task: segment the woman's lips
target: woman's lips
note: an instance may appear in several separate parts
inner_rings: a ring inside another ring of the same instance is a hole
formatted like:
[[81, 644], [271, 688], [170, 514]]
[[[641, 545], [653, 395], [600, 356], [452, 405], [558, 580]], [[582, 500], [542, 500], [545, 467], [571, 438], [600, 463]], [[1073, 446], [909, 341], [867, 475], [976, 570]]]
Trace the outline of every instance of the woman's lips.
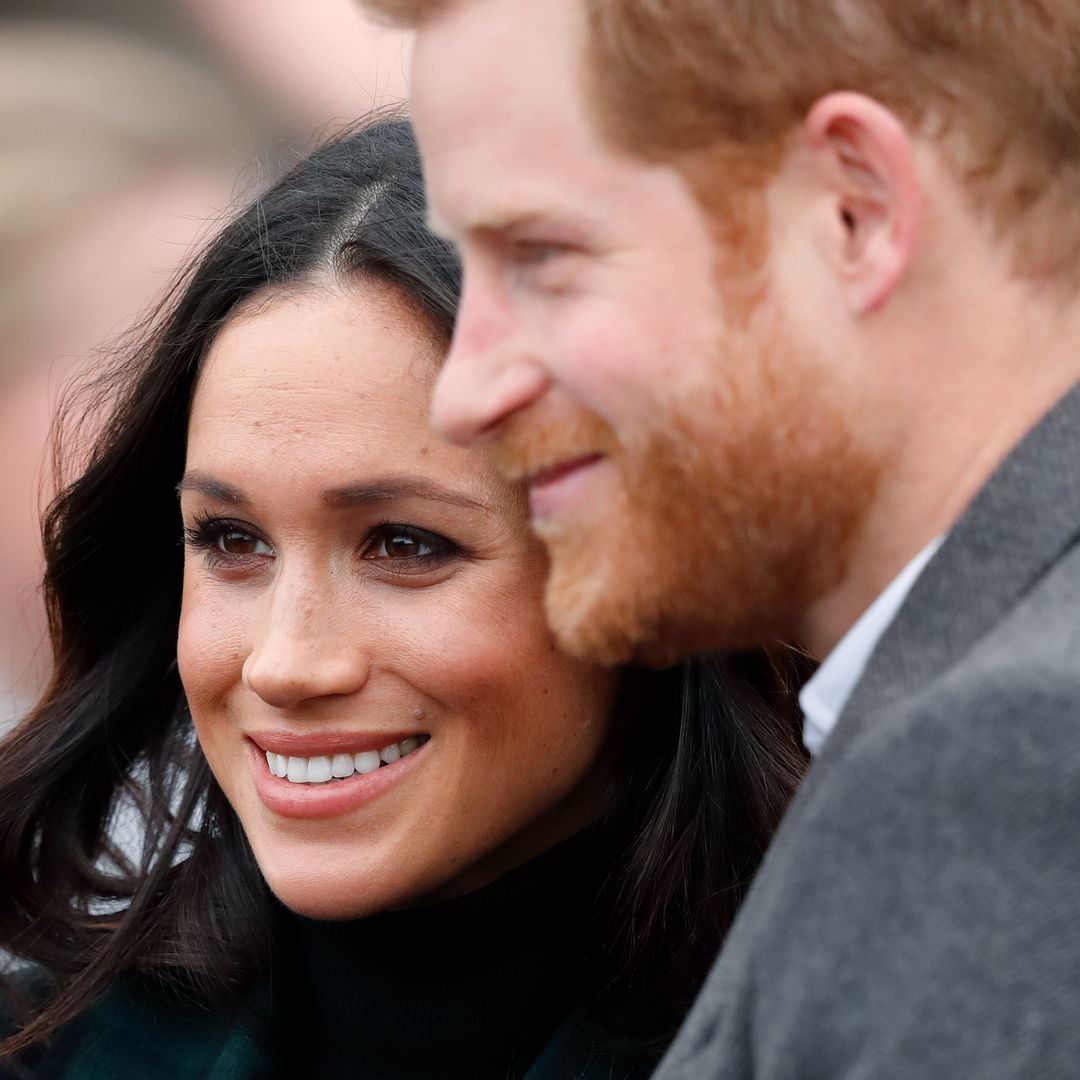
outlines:
[[419, 737], [426, 734], [418, 731], [386, 728], [361, 732], [347, 730], [333, 731], [308, 731], [300, 732], [265, 729], [247, 732], [247, 738], [256, 744], [260, 749], [285, 756], [313, 757], [341, 753], [355, 753], [367, 751], [377, 751], [411, 737]]
[[[363, 766], [372, 771], [355, 771], [352, 775], [323, 782], [298, 782], [275, 774], [267, 755], [277, 755], [288, 742], [295, 753], [280, 756], [293, 759], [290, 772], [296, 777], [299, 760], [303, 760], [305, 772], [312, 759], [332, 759], [347, 754], [344, 742], [336, 742], [337, 750], [329, 749], [334, 743], [316, 735], [299, 737], [295, 740], [283, 740], [275, 734], [273, 738], [256, 740], [252, 737], [247, 740], [248, 755], [257, 794], [268, 810], [284, 817], [318, 819], [342, 815], [370, 803], [406, 777], [426, 755], [430, 739], [416, 736], [383, 744], [380, 750], [398, 749], [398, 754], [388, 753], [377, 768], [369, 762]], [[415, 749], [408, 749], [404, 756], [399, 756], [401, 741], [424, 739]], [[352, 751], [357, 759], [377, 756], [374, 748]], [[314, 754], [298, 754], [298, 741], [317, 750]], [[349, 743], [350, 748], [358, 744], [355, 733]], [[262, 742], [272, 742], [277, 749], [262, 746]]]
[[583, 489], [587, 487], [590, 476], [606, 459], [602, 453], [592, 453], [564, 461], [554, 466], [538, 470], [527, 477], [531, 517], [536, 521], [552, 516], [560, 510], [567, 510], [583, 497]]

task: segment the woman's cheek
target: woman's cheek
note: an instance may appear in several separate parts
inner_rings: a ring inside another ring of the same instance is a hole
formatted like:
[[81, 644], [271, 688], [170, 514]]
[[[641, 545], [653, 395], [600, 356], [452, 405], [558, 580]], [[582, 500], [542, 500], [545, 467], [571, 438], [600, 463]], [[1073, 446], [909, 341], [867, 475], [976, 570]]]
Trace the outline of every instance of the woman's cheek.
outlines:
[[559, 651], [536, 600], [524, 581], [523, 587], [484, 591], [479, 589], [441, 605], [436, 616], [441, 630], [428, 638], [423, 648], [401, 650], [400, 659], [415, 664], [410, 680], [468, 727], [474, 755], [484, 745], [492, 756], [535, 753], [545, 760], [555, 760], [576, 746], [593, 750], [602, 737], [613, 693], [614, 676], [608, 671], [577, 660]]
[[241, 598], [225, 598], [218, 591], [186, 580], [179, 624], [177, 656], [179, 674], [193, 712], [200, 711], [241, 683], [244, 658], [247, 654], [244, 605]]
[[495, 707], [507, 694], [520, 691], [521, 682], [536, 659], [535, 633], [528, 616], [510, 602], [513, 598], [476, 587], [470, 592], [465, 588], [455, 590], [454, 594], [435, 597], [421, 623], [401, 626], [394, 636], [401, 645], [397, 662], [410, 665], [416, 682], [427, 694], [445, 704]]
[[237, 627], [238, 610], [220, 603], [204, 603], [205, 597], [194, 590], [192, 595], [186, 591], [180, 619], [177, 655], [178, 667], [195, 733], [203, 754], [223, 791], [238, 810], [235, 800], [243, 794], [247, 772], [242, 743], [237, 739], [234, 724], [239, 712], [233, 705], [242, 686], [242, 670], [245, 653]]

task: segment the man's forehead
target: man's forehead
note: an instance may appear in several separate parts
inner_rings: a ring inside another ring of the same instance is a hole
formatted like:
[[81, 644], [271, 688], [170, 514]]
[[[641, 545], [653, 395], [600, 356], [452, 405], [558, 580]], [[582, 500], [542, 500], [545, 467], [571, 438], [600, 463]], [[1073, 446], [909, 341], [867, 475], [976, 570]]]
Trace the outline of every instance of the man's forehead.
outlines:
[[531, 54], [539, 61], [556, 62], [559, 57], [546, 51], [551, 44], [561, 44], [564, 52], [579, 53], [584, 40], [586, 24], [585, 0], [479, 0], [456, 0], [440, 6], [416, 28], [416, 37], [420, 42], [437, 41], [438, 50], [455, 50], [463, 47], [476, 61], [493, 46], [496, 50], [495, 61], [500, 64], [509, 59], [516, 60]]
[[543, 4], [524, 8], [520, 19], [511, 18], [515, 9], [523, 7], [518, 0], [468, 0], [424, 24], [417, 33], [411, 64], [411, 95], [416, 126], [427, 152], [442, 153], [463, 139], [484, 139], [528, 155], [543, 153], [543, 144], [589, 133], [581, 84], [581, 46], [572, 35], [573, 21], [552, 18], [548, 6], [563, 8], [580, 0], [544, 0]]
[[570, 37], [573, 20], [553, 17], [547, 5], [573, 9], [581, 0], [546, 0], [539, 5], [512, 0], [466, 0], [420, 28], [413, 57], [412, 92], [414, 119], [425, 161], [425, 172], [433, 204], [432, 223], [440, 231], [446, 231], [441, 215], [453, 218], [454, 225], [498, 229], [527, 215], [540, 216], [585, 203], [603, 175], [604, 154], [591, 123], [581, 87], [580, 47]]

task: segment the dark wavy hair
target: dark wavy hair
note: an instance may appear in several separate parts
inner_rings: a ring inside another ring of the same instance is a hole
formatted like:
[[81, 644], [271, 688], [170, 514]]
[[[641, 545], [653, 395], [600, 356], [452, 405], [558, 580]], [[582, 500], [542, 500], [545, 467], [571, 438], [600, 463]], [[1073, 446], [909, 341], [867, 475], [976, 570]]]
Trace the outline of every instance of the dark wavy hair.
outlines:
[[[242, 829], [196, 746], [175, 661], [182, 569], [176, 487], [183, 470], [189, 406], [207, 350], [240, 304], [267, 288], [309, 288], [368, 279], [393, 288], [422, 315], [438, 338], [449, 341], [461, 281], [453, 249], [427, 232], [420, 162], [408, 123], [385, 117], [327, 143], [228, 223], [174, 287], [141, 342], [68, 411], [77, 423], [95, 401], [101, 421], [76, 477], [53, 502], [44, 520], [45, 588], [55, 660], [51, 684], [34, 711], [0, 745], [0, 949], [49, 973], [51, 992], [34, 1006], [16, 993], [19, 981], [10, 971], [0, 981], [22, 1025], [0, 1048], [10, 1061], [90, 1005], [122, 974], [137, 971], [179, 975], [216, 1000], [236, 999], [250, 973], [268, 968], [277, 914]], [[803, 763], [790, 714], [772, 705], [786, 699], [770, 660], [746, 656], [700, 658], [668, 672], [627, 671], [623, 683], [617, 772], [605, 820], [616, 853], [600, 906], [610, 932], [596, 950], [596, 1002], [614, 1026], [640, 1037], [646, 1020], [659, 1041], [669, 1036], [700, 983], [801, 774]], [[140, 844], [116, 842], [116, 822], [136, 820]]]

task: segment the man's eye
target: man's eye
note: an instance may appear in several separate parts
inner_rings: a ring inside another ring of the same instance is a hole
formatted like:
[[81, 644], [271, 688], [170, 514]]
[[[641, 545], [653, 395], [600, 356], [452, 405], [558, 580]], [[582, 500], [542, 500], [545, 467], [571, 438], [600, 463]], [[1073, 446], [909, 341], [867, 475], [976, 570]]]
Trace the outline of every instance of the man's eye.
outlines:
[[526, 267], [537, 266], [549, 262], [562, 253], [563, 249], [561, 245], [555, 243], [543, 241], [517, 241], [512, 244], [512, 260], [516, 265]]
[[454, 544], [439, 535], [411, 526], [390, 525], [381, 527], [373, 533], [363, 554], [364, 558], [371, 559], [431, 561], [453, 554]]
[[581, 271], [580, 249], [562, 242], [537, 240], [518, 240], [510, 243], [506, 249], [504, 266], [507, 282], [510, 287], [543, 294], [558, 295], [569, 291], [577, 280]]

